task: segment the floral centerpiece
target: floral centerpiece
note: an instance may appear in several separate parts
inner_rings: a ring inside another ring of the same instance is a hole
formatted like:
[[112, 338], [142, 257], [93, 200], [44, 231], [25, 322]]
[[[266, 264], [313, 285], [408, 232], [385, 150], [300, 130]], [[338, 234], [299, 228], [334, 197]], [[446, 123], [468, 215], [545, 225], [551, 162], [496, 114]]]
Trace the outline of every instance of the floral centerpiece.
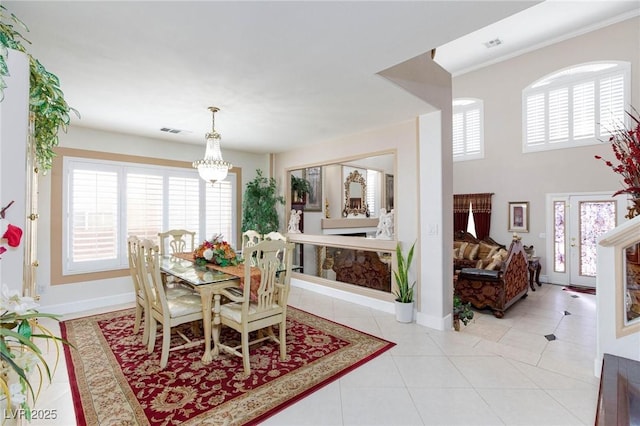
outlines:
[[[7, 413], [12, 412], [19, 413], [29, 420], [31, 419], [31, 409], [28, 401], [35, 401], [42, 385], [45, 375], [51, 383], [53, 373], [43, 356], [42, 350], [34, 343], [39, 339], [55, 342], [56, 353], [59, 354], [59, 343], [70, 344], [69, 342], [53, 335], [50, 331], [37, 322], [38, 318], [52, 318], [57, 320], [57, 315], [41, 313], [35, 309], [39, 306], [33, 298], [20, 296], [18, 292], [3, 285], [0, 296], [0, 407]], [[38, 377], [38, 386], [34, 388], [31, 380]]]
[[234, 249], [230, 246], [228, 242], [224, 241], [221, 233], [213, 236], [210, 240], [206, 240], [199, 246], [195, 249], [194, 254], [196, 264], [203, 265], [207, 263], [211, 263], [222, 266], [236, 265], [242, 262], [242, 260], [236, 253]]
[[622, 176], [623, 189], [616, 192], [614, 196], [621, 194], [628, 194], [631, 198], [633, 205], [628, 208], [629, 211], [626, 217], [630, 219], [640, 214], [640, 117], [637, 110], [632, 107], [632, 111], [625, 112], [631, 118], [631, 127], [627, 128], [621, 124], [611, 131], [611, 135], [608, 140], [618, 163], [616, 164], [609, 160], [604, 159], [600, 156], [596, 154], [595, 158], [601, 160], [616, 173]]

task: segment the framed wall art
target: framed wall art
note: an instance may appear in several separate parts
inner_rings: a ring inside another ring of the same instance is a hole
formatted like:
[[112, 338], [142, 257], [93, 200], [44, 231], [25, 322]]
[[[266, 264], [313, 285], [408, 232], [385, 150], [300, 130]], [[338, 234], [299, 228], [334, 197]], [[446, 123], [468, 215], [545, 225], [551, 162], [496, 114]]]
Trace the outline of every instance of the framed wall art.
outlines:
[[508, 231], [513, 232], [529, 232], [529, 202], [509, 202], [508, 213]]
[[322, 167], [320, 166], [303, 169], [303, 178], [307, 179], [311, 186], [311, 192], [307, 196], [305, 207], [305, 211], [318, 212], [322, 211]]

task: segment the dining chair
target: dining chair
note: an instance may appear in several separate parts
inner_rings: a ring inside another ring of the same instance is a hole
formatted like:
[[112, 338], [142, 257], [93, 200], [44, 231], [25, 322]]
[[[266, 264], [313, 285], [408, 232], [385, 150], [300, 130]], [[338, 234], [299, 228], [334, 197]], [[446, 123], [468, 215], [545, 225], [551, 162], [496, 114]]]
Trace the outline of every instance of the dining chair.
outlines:
[[[250, 375], [250, 362], [249, 347], [266, 340], [271, 340], [279, 344], [280, 354], [280, 360], [286, 360], [286, 327], [287, 307], [291, 275], [293, 244], [281, 240], [263, 241], [254, 246], [247, 248], [247, 255], [255, 258], [256, 263], [255, 267], [260, 270], [259, 286], [251, 285], [252, 266], [245, 261], [245, 275], [242, 296], [222, 289], [222, 294], [232, 301], [220, 306], [220, 317], [222, 326], [230, 327], [240, 333], [241, 345], [231, 346], [223, 342], [218, 343], [220, 349], [242, 358], [245, 376]], [[249, 341], [249, 334], [257, 330], [263, 330], [256, 339]], [[279, 251], [285, 253], [284, 266], [278, 257]], [[270, 326], [278, 325], [279, 331], [277, 337]]]
[[[136, 301], [134, 328], [134, 334], [138, 333], [142, 324], [144, 324], [143, 335], [143, 344], [148, 344], [149, 326], [149, 309], [147, 305], [147, 300], [141, 280], [139, 255], [139, 245], [140, 241], [137, 236], [129, 236], [127, 240], [127, 248], [129, 268], [131, 277], [133, 284]], [[144, 323], [142, 323], [142, 318], [144, 314]]]
[[[167, 231], [158, 233], [159, 240], [160, 254], [162, 256], [169, 254], [189, 252], [193, 252], [195, 248], [195, 232], [182, 229], [173, 229]], [[162, 278], [165, 286], [169, 288], [174, 284], [180, 284], [181, 280], [173, 276], [162, 273]]]
[[[197, 346], [203, 342], [190, 340], [177, 326], [195, 321], [202, 322], [203, 316], [201, 297], [195, 294], [183, 295], [173, 298], [168, 297], [163, 284], [160, 271], [160, 257], [158, 245], [150, 240], [143, 240], [139, 246], [139, 258], [143, 260], [144, 270], [141, 275], [143, 284], [149, 303], [149, 313], [150, 323], [147, 349], [150, 354], [154, 351], [158, 323], [162, 328], [162, 349], [160, 363], [162, 370], [166, 367], [170, 351]], [[171, 335], [173, 330], [186, 342], [181, 345], [170, 347]]]
[[158, 233], [160, 241], [160, 255], [163, 256], [167, 254], [191, 252], [195, 249], [195, 236], [196, 232], [183, 229], [174, 229]]
[[[245, 250], [256, 245], [262, 241], [262, 235], [254, 230], [248, 230], [242, 233], [242, 257], [246, 260], [247, 258], [245, 254]], [[255, 262], [254, 259], [251, 259], [250, 264], [254, 266]]]
[[281, 240], [286, 242], [287, 241], [287, 237], [284, 235], [278, 232], [272, 231], [274, 232], [270, 232], [264, 236], [264, 239], [267, 240]]
[[242, 248], [243, 252], [246, 248], [254, 246], [262, 241], [262, 235], [254, 230], [248, 230], [242, 233]]

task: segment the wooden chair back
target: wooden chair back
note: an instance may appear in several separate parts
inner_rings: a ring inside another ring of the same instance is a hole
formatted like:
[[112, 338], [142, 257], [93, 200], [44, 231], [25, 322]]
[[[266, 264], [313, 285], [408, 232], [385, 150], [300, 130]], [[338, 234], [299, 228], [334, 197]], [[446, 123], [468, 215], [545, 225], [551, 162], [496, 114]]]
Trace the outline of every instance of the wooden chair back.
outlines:
[[[255, 260], [255, 267], [260, 270], [260, 281], [258, 286], [251, 285], [252, 273], [252, 266], [249, 262], [245, 262], [245, 276], [243, 293], [239, 295], [223, 290], [222, 294], [229, 298], [233, 302], [221, 305], [221, 323], [241, 333], [241, 344], [232, 347], [222, 342], [218, 343], [220, 349], [237, 356], [242, 357], [245, 376], [250, 374], [249, 346], [269, 339], [279, 344], [280, 350], [280, 360], [286, 360], [286, 319], [294, 243], [287, 243], [282, 240], [266, 240], [247, 248], [246, 256]], [[258, 330], [263, 330], [255, 340], [249, 341], [249, 333]], [[276, 336], [271, 326], [278, 325], [278, 336]], [[284, 254], [284, 262], [279, 258], [279, 254]]]
[[242, 249], [244, 253], [245, 248], [252, 247], [256, 245], [262, 241], [262, 236], [257, 231], [253, 230], [248, 230], [242, 233]]
[[287, 237], [284, 235], [278, 232], [273, 231], [265, 235], [264, 239], [267, 240], [281, 240], [286, 242], [287, 241]]
[[192, 252], [195, 248], [195, 236], [196, 232], [182, 229], [174, 229], [159, 233], [158, 234], [159, 239], [160, 255], [187, 252]]
[[163, 315], [168, 311], [167, 299], [164, 286], [162, 280], [160, 270], [160, 263], [159, 246], [151, 240], [146, 239], [140, 242], [139, 248], [140, 252], [139, 256], [144, 266], [141, 270], [141, 276], [150, 309]]

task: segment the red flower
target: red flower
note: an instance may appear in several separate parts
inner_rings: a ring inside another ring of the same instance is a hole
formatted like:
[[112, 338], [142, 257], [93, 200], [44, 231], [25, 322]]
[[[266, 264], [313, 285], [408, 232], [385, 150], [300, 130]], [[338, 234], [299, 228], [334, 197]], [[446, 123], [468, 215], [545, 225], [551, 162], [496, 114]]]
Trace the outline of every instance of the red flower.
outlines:
[[613, 153], [619, 164], [615, 166], [611, 161], [604, 159], [598, 155], [595, 156], [596, 159], [601, 160], [616, 173], [622, 176], [624, 188], [616, 192], [614, 196], [621, 194], [628, 194], [634, 199], [640, 199], [640, 117], [635, 109], [632, 108], [632, 112], [625, 112], [632, 121], [631, 129], [627, 129], [622, 125], [611, 131], [612, 134], [608, 141], [611, 145]]

